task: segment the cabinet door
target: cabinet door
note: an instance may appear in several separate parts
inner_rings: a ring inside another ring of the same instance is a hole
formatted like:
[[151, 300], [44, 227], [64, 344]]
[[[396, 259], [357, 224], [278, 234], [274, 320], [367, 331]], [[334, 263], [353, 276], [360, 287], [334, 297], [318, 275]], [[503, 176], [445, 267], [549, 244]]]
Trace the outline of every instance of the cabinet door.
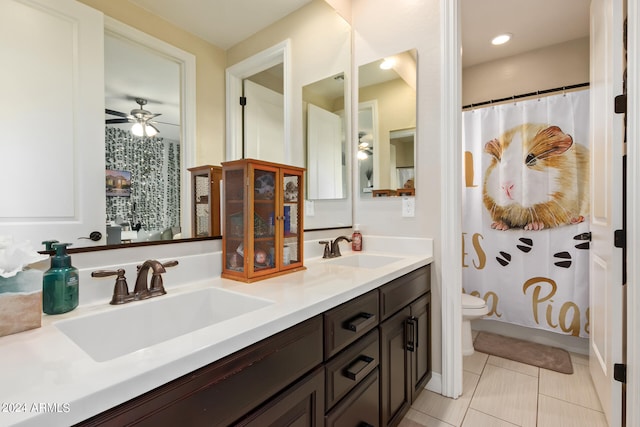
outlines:
[[303, 176], [300, 171], [283, 168], [280, 179], [282, 180], [282, 198], [283, 204], [280, 216], [281, 227], [280, 227], [282, 251], [280, 257], [281, 265], [281, 269], [285, 270], [300, 267], [303, 263], [303, 251], [304, 243], [302, 239], [303, 221], [302, 209], [303, 191], [304, 186], [303, 181]]
[[407, 320], [410, 316], [410, 309], [408, 306], [403, 309], [380, 325], [380, 361], [381, 385], [380, 395], [381, 401], [381, 426], [396, 425], [407, 410], [411, 404], [410, 369], [409, 353], [406, 349]]
[[[37, 247], [44, 238], [74, 243], [74, 246], [106, 244], [105, 208], [104, 57], [104, 30], [102, 13], [76, 1], [64, 0], [53, 2], [47, 0], [21, 1], [0, 1], [0, 50], [5, 65], [0, 68], [0, 116], [2, 120], [2, 135], [0, 163], [0, 178], [3, 201], [0, 205], [0, 235], [12, 235], [16, 242], [28, 240]], [[77, 238], [89, 236], [92, 231], [99, 231], [104, 236], [98, 241]]]
[[279, 172], [277, 168], [264, 165], [249, 164], [249, 182], [250, 186], [249, 201], [250, 208], [249, 221], [249, 230], [253, 230], [253, 233], [249, 233], [248, 246], [245, 250], [245, 256], [249, 266], [249, 277], [259, 276], [273, 273], [279, 266], [278, 260], [279, 254], [276, 238], [281, 227], [277, 220], [280, 214], [278, 200], [280, 196], [280, 189], [278, 185]]
[[297, 383], [270, 402], [237, 424], [237, 426], [259, 427], [274, 426], [309, 427], [322, 427], [324, 412], [324, 369], [320, 368]]
[[430, 293], [428, 293], [410, 305], [411, 316], [409, 320], [409, 336], [413, 336], [412, 346], [407, 347], [413, 349], [409, 351], [411, 360], [411, 383], [412, 397], [411, 402], [413, 403], [431, 377], [431, 329]]

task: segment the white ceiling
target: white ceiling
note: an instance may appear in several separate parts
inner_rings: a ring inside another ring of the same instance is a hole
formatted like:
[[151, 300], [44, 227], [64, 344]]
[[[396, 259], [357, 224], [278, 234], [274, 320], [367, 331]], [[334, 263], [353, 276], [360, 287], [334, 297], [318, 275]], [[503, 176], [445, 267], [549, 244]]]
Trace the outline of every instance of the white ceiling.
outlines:
[[[589, 36], [589, 0], [461, 0], [461, 14], [463, 54], [462, 59], [463, 68], [473, 65], [579, 38]], [[134, 3], [223, 49], [230, 47], [313, 0], [129, 0]], [[138, 105], [131, 98], [140, 97], [149, 99], [146, 109], [154, 113], [163, 113], [156, 120], [179, 123], [179, 90], [168, 75], [174, 72], [170, 63], [162, 63], [134, 52], [136, 47], [119, 43], [105, 47], [115, 53], [106, 59], [106, 76], [107, 108], [127, 113]], [[512, 41], [502, 46], [491, 46], [490, 41], [495, 35], [508, 31], [514, 35]], [[177, 139], [179, 129], [176, 125], [161, 128], [161, 137]], [[429, 58], [419, 58], [423, 62]]]
[[[589, 18], [590, 0], [461, 0], [462, 54], [463, 68], [485, 62], [588, 36], [589, 32]], [[501, 33], [513, 33], [513, 39], [503, 46], [493, 46], [490, 42], [492, 38]]]
[[130, 0], [131, 2], [176, 25], [225, 50], [301, 7], [312, 0], [156, 0]]

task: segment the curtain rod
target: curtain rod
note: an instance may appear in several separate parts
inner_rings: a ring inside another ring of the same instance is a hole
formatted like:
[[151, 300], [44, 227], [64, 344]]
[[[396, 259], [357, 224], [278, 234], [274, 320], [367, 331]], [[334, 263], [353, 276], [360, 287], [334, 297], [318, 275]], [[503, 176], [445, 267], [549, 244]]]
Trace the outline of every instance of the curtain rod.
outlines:
[[566, 86], [532, 92], [494, 100], [485, 101], [478, 103], [474, 103], [467, 105], [463, 106], [462, 109], [473, 108], [486, 105], [502, 102], [523, 98], [563, 91], [584, 87], [588, 87], [590, 85], [589, 82], [582, 83]]

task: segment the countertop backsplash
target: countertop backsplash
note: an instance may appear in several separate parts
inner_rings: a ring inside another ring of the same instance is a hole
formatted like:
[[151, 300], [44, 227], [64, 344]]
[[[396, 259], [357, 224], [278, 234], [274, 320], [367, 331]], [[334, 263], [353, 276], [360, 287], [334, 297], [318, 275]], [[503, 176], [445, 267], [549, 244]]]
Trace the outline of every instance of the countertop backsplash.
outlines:
[[[222, 247], [221, 240], [207, 240], [175, 244], [159, 245], [72, 254], [72, 265], [79, 269], [80, 293], [80, 305], [107, 304], [112, 296], [115, 277], [99, 278], [90, 277], [94, 270], [116, 270], [124, 267], [130, 291], [135, 286], [136, 274], [136, 267], [149, 259], [155, 259], [162, 262], [178, 259], [179, 265], [167, 269], [163, 276], [164, 287], [169, 291], [173, 288], [197, 281], [220, 276], [222, 268]], [[432, 253], [432, 239], [416, 238], [398, 238], [383, 236], [363, 236], [363, 250], [413, 254], [427, 252]], [[304, 249], [305, 260], [322, 257], [324, 247], [319, 241], [332, 240], [341, 235], [351, 236], [351, 228], [341, 230], [307, 232]], [[344, 241], [341, 245], [341, 253], [346, 254], [351, 253], [351, 245]], [[49, 268], [50, 261], [46, 260], [35, 265], [35, 267], [44, 271]]]

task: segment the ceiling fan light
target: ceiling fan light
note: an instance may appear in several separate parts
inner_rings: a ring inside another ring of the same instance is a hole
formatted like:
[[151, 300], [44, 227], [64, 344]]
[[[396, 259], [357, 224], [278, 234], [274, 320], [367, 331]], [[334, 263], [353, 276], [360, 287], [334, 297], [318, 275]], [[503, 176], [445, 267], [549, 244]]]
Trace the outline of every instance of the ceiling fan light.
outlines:
[[158, 133], [155, 128], [147, 124], [145, 124], [145, 132], [148, 137], [152, 137], [156, 135]]
[[142, 124], [138, 122], [137, 122], [132, 125], [131, 130], [132, 134], [138, 137], [143, 137], [145, 132], [144, 128]]
[[357, 154], [357, 158], [360, 160], [364, 160], [368, 158], [368, 156], [366, 152], [361, 150], [359, 150]]

